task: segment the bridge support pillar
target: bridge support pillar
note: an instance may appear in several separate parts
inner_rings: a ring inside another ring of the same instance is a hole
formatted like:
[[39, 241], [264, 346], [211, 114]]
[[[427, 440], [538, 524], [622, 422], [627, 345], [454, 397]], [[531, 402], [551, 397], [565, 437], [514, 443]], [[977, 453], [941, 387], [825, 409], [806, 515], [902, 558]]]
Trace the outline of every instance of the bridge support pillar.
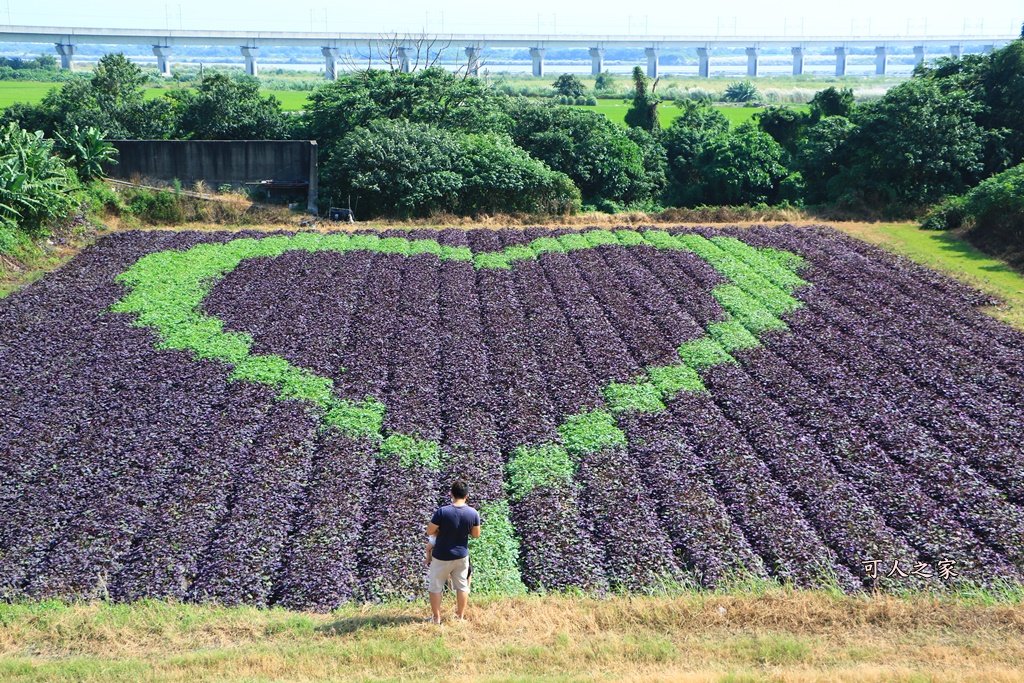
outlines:
[[467, 73], [474, 76], [478, 75], [480, 65], [481, 49], [480, 47], [465, 47], [465, 53], [467, 57]]
[[926, 57], [926, 53], [925, 46], [921, 45], [922, 46], [915, 46], [913, 50], [915, 58], [915, 65], [921, 64], [925, 61]]
[[645, 54], [647, 58], [647, 77], [656, 79], [659, 75], [659, 60], [660, 50], [657, 48], [645, 48]]
[[411, 71], [410, 56], [410, 48], [406, 46], [399, 46], [396, 48], [399, 66], [399, 71], [402, 73], [408, 73]]
[[590, 48], [589, 52], [592, 62], [592, 75], [596, 76], [603, 72], [604, 64], [605, 48]]
[[245, 70], [247, 75], [252, 76], [258, 76], [258, 67], [259, 47], [243, 46], [240, 48], [245, 61]]
[[887, 74], [887, 66], [888, 48], [884, 46], [875, 47], [875, 61], [876, 75], [883, 76]]
[[804, 47], [794, 47], [790, 49], [793, 58], [792, 67], [792, 73], [795, 77], [803, 74], [804, 66]]
[[834, 48], [834, 50], [836, 57], [835, 76], [846, 76], [847, 56], [847, 48], [844, 46]]
[[157, 65], [160, 76], [165, 77], [171, 77], [170, 60], [170, 56], [172, 52], [172, 48], [169, 46], [155, 45], [152, 48], [154, 54], [157, 58]]
[[747, 76], [752, 77], [757, 77], [759, 74], [759, 56], [761, 51], [760, 48], [752, 47], [746, 48], [747, 64]]
[[544, 77], [544, 58], [546, 50], [542, 48], [530, 48], [529, 52], [532, 60], [532, 72], [534, 77]]
[[64, 69], [72, 70], [74, 65], [73, 59], [76, 46], [72, 44], [55, 43], [56, 50], [61, 58], [61, 67]]
[[325, 75], [327, 80], [336, 80], [337, 76], [337, 60], [339, 48], [325, 46], [321, 48], [321, 52], [325, 60]]
[[960, 44], [950, 45], [950, 53], [953, 57], [958, 59], [962, 57], [963, 51], [963, 46]]
[[696, 50], [698, 58], [698, 77], [705, 78], [709, 77], [710, 69], [710, 48], [706, 47], [698, 47]]

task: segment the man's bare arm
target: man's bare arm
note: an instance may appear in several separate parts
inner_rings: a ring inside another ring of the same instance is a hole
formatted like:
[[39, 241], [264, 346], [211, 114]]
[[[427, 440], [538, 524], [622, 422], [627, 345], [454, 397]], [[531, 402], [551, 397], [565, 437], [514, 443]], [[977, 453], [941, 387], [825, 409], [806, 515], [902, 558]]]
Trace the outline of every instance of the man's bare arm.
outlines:
[[436, 535], [439, 529], [438, 525], [432, 523], [428, 523], [427, 528], [427, 534], [428, 536], [432, 535]]
[[475, 539], [479, 538], [481, 533], [481, 527], [478, 525], [471, 528], [470, 535]]

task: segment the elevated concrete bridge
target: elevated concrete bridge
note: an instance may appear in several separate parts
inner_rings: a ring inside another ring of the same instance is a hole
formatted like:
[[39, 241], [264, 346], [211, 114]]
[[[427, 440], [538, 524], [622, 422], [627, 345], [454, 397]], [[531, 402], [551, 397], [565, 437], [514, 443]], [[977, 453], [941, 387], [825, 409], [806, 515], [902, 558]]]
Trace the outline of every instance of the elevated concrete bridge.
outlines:
[[259, 48], [266, 46], [320, 47], [325, 60], [327, 79], [337, 78], [337, 58], [342, 49], [369, 49], [371, 54], [384, 55], [401, 71], [415, 69], [414, 61], [426, 47], [462, 47], [466, 56], [466, 69], [474, 74], [478, 71], [483, 48], [528, 48], [533, 61], [533, 75], [542, 77], [545, 72], [545, 52], [551, 48], [589, 48], [593, 75], [603, 71], [605, 50], [609, 48], [643, 48], [647, 59], [647, 76], [658, 77], [660, 52], [665, 49], [694, 49], [697, 55], [699, 76], [708, 77], [714, 50], [724, 48], [746, 48], [747, 74], [752, 77], [759, 76], [759, 59], [762, 48], [791, 48], [794, 75], [803, 74], [804, 53], [807, 48], [832, 48], [835, 55], [835, 72], [838, 77], [846, 74], [847, 57], [851, 48], [874, 48], [876, 75], [886, 74], [889, 51], [895, 47], [912, 47], [918, 64], [934, 54], [949, 54], [959, 57], [969, 48], [991, 51], [1015, 39], [1016, 35], [965, 35], [930, 36], [918, 35], [870, 36], [803, 36], [799, 37], [753, 36], [718, 37], [675, 35], [624, 35], [406, 34], [314, 32], [214, 31], [72, 28], [66, 27], [0, 26], [0, 42], [53, 43], [60, 56], [62, 68], [73, 69], [76, 46], [87, 44], [150, 45], [157, 59], [160, 72], [169, 76], [173, 48], [181, 46], [236, 46], [244, 57], [247, 74], [258, 75]]

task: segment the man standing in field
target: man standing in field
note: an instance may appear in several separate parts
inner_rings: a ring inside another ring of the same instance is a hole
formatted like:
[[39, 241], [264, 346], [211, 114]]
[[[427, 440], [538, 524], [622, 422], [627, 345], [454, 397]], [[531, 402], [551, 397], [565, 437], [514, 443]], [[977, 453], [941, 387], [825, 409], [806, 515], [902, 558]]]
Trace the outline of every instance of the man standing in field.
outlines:
[[437, 509], [427, 527], [428, 536], [436, 536], [429, 567], [428, 586], [433, 623], [441, 624], [442, 591], [449, 578], [457, 596], [457, 617], [464, 620], [469, 592], [469, 560], [468, 537], [479, 538], [481, 521], [478, 512], [467, 504], [468, 486], [465, 481], [459, 480], [452, 484], [450, 491], [453, 503]]

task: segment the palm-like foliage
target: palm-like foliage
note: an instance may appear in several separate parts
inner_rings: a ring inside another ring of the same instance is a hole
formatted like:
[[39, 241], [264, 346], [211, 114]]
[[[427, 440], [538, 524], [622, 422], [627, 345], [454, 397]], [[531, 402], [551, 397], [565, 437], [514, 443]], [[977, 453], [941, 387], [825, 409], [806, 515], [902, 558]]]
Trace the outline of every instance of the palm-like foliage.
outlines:
[[74, 174], [67, 167], [63, 159], [53, 154], [53, 142], [45, 139], [41, 132], [30, 133], [12, 123], [0, 131], [0, 221], [12, 227], [18, 227], [33, 236], [41, 235], [52, 220], [69, 214], [76, 203], [69, 190], [76, 185]]
[[61, 150], [67, 159], [68, 163], [75, 169], [82, 180], [91, 180], [104, 177], [103, 164], [116, 162], [118, 155], [118, 150], [111, 144], [104, 140], [104, 135], [98, 128], [91, 126], [81, 129], [76, 124], [72, 130], [66, 137], [57, 132], [56, 136], [59, 141]]
[[723, 101], [742, 103], [756, 100], [759, 95], [757, 87], [751, 81], [743, 81], [730, 84], [726, 87], [723, 97]]

